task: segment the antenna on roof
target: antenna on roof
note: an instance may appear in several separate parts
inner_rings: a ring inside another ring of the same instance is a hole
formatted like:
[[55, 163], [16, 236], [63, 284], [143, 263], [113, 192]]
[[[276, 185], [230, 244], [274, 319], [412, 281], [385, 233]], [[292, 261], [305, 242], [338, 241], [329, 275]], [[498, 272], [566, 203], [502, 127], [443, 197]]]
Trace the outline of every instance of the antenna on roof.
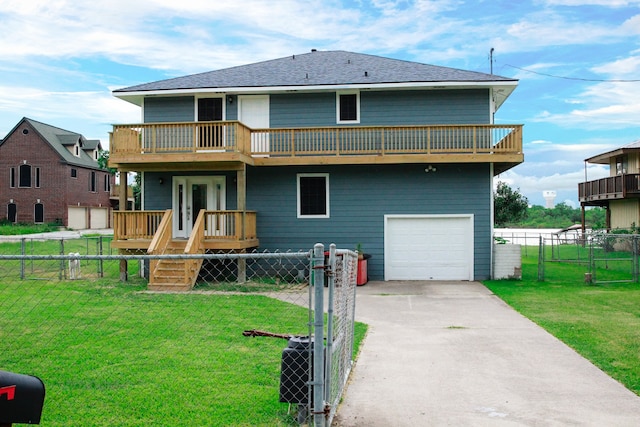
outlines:
[[490, 50], [489, 56], [490, 64], [490, 74], [493, 74], [493, 54], [494, 50], [493, 46]]

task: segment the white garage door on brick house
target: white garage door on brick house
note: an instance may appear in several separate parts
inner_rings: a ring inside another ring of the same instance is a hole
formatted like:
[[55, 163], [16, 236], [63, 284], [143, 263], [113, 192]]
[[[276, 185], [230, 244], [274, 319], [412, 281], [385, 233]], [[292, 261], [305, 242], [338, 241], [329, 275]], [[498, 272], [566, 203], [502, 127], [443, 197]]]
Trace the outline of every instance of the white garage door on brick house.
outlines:
[[385, 280], [474, 280], [474, 218], [472, 214], [432, 215], [384, 215], [384, 274]]
[[67, 226], [71, 229], [76, 229], [74, 230], [83, 229], [87, 229], [87, 212], [85, 207], [73, 207], [69, 206], [68, 209], [68, 222]]

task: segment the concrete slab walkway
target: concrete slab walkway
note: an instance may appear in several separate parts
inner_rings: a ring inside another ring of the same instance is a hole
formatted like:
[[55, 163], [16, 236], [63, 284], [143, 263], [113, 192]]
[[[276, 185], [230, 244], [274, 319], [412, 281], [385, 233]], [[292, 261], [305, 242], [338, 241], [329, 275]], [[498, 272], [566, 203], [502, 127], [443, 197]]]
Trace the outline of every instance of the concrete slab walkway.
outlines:
[[631, 392], [551, 335], [510, 308], [481, 284], [470, 282], [371, 282], [357, 289], [356, 319], [370, 324], [370, 328], [344, 397], [332, 425], [341, 427], [362, 426], [631, 426], [640, 426], [640, 397]]

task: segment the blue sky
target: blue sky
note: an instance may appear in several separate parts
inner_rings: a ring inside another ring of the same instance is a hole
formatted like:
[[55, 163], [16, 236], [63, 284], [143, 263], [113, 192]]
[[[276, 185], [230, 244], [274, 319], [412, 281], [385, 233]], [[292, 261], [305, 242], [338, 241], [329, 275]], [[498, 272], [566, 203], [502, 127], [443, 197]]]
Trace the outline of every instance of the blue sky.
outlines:
[[[537, 1], [389, 0], [354, 1], [322, 0], [127, 0], [91, 1], [81, 0], [0, 0], [0, 139], [24, 116], [107, 142], [112, 123], [140, 123], [140, 109], [113, 97], [110, 91], [126, 86], [308, 52], [313, 48], [321, 50], [345, 50], [489, 73], [489, 49], [494, 48], [493, 73], [520, 79], [519, 86], [496, 115], [496, 123], [524, 123], [525, 162], [498, 177], [525, 195], [532, 204], [544, 205], [543, 190], [557, 191], [557, 202], [565, 201], [577, 207], [577, 184], [585, 179], [584, 158], [640, 140], [640, 0], [541, 0]], [[589, 180], [608, 175], [606, 168], [591, 165], [586, 172]]]

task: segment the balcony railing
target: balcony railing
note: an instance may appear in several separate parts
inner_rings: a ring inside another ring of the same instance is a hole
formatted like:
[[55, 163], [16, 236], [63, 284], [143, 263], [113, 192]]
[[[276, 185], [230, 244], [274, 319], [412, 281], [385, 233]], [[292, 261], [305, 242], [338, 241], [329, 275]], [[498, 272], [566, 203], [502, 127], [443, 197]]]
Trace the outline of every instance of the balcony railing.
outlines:
[[582, 202], [596, 202], [600, 200], [623, 199], [629, 197], [640, 197], [640, 174], [624, 174], [581, 183], [579, 183], [579, 200]]
[[460, 154], [479, 155], [522, 154], [522, 125], [442, 125], [420, 126], [381, 126], [251, 129], [236, 121], [212, 122], [155, 123], [127, 125], [115, 125], [111, 137], [111, 158], [116, 162], [126, 162], [128, 155], [151, 154], [232, 152], [260, 158], [265, 165], [271, 159], [318, 156], [399, 155]]

